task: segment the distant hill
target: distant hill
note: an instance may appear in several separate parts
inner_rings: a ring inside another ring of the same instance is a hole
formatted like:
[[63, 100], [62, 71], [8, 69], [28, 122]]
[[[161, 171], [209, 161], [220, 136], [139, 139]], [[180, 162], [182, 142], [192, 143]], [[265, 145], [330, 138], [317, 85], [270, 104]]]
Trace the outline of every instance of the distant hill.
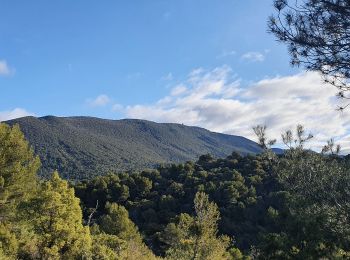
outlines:
[[18, 123], [35, 151], [40, 156], [42, 163], [41, 175], [45, 177], [57, 169], [63, 177], [74, 180], [90, 178], [97, 175], [103, 175], [109, 172], [136, 170], [155, 167], [160, 164], [175, 163], [198, 159], [200, 155], [209, 153], [215, 157], [224, 157], [235, 151], [243, 154], [260, 152], [261, 150], [256, 143], [243, 137], [211, 132], [203, 128], [167, 123], [158, 123], [142, 120], [110, 120], [88, 117], [59, 117], [48, 116], [40, 118], [26, 117], [5, 122], [11, 125]]

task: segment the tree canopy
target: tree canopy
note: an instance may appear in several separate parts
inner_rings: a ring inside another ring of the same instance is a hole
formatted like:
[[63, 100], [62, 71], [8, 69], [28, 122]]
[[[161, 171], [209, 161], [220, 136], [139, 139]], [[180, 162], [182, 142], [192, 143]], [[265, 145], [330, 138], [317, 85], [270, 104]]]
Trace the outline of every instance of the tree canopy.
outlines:
[[230, 255], [227, 250], [230, 246], [230, 239], [226, 236], [217, 236], [218, 229], [217, 227], [220, 214], [217, 205], [214, 203], [209, 201], [208, 195], [202, 192], [198, 192], [195, 196], [194, 203], [195, 213], [195, 217], [192, 217], [186, 214], [181, 214], [177, 224], [169, 224], [165, 230], [163, 236], [163, 242], [168, 242], [170, 246], [166, 253], [168, 259], [188, 259], [219, 260], [230, 259]]
[[9, 217], [14, 211], [14, 207], [16, 207], [20, 201], [27, 199], [35, 189], [37, 178], [36, 174], [40, 166], [40, 161], [38, 157], [34, 155], [33, 151], [26, 140], [18, 125], [11, 127], [5, 124], [0, 123], [0, 211], [1, 209], [0, 219], [3, 220]]
[[266, 127], [256, 127], [255, 131], [265, 152], [261, 154], [243, 156], [235, 152], [226, 158], [219, 159], [207, 154], [200, 157], [198, 161], [159, 167], [158, 169], [126, 173], [115, 173], [72, 184], [60, 178], [58, 172], [54, 172], [49, 179], [36, 178], [39, 162], [18, 128], [0, 125], [0, 172], [4, 183], [1, 190], [3, 201], [0, 208], [0, 259], [170, 259], [321, 259], [346, 259], [350, 257], [350, 174], [350, 158], [337, 156], [334, 141], [329, 141], [322, 155], [304, 149], [304, 144], [313, 136], [305, 134], [304, 128], [298, 125], [295, 136], [289, 129], [281, 136], [288, 148], [280, 155], [273, 154], [271, 147], [272, 142], [265, 134]]
[[269, 30], [277, 37], [277, 39], [287, 45], [291, 56], [291, 64], [296, 66], [303, 65], [306, 69], [320, 72], [324, 76], [326, 81], [336, 86], [339, 90], [339, 97], [348, 98], [346, 94], [350, 89], [349, 83], [350, 77], [350, 2], [347, 0], [274, 0], [274, 6], [277, 12], [269, 18]]

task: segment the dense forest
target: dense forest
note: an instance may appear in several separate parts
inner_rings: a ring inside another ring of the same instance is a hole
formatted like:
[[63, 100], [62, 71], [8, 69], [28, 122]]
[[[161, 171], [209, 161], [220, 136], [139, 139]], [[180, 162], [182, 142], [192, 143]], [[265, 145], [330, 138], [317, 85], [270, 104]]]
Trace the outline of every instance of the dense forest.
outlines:
[[19, 124], [23, 133], [34, 149], [35, 154], [39, 156], [42, 166], [39, 171], [39, 175], [46, 177], [51, 175], [54, 170], [58, 170], [62, 178], [73, 180], [89, 179], [96, 176], [106, 175], [111, 172], [136, 171], [154, 167], [161, 164], [182, 163], [191, 160], [197, 160], [200, 155], [209, 153], [216, 157], [224, 157], [230, 154], [233, 150], [243, 153], [257, 153], [262, 150], [255, 142], [243, 137], [212, 132], [203, 128], [171, 123], [159, 123], [143, 120], [132, 119], [112, 120], [90, 117], [64, 117], [47, 116], [43, 117], [25, 117], [5, 122], [10, 125]]
[[[245, 138], [213, 133], [203, 129], [172, 124], [157, 124], [141, 120], [101, 121], [95, 118], [84, 118], [28, 117], [0, 124], [0, 260], [25, 259], [71, 260], [86, 259], [92, 260], [113, 259], [134, 260], [138, 259], [195, 260], [312, 259], [350, 259], [350, 155], [340, 156], [340, 148], [331, 138], [319, 153], [306, 148], [306, 143], [313, 138], [299, 124], [295, 131], [288, 130], [281, 135], [286, 150], [276, 150], [272, 148], [276, 141], [266, 136], [266, 126], [253, 127], [259, 145]], [[274, 0], [275, 14], [269, 18], [269, 31], [288, 46], [292, 65], [319, 72], [326, 83], [338, 88], [337, 96], [347, 102], [340, 104], [339, 111], [349, 110], [350, 76], [350, 22], [350, 0], [308, 0], [302, 1]], [[0, 60], [3, 76], [11, 76], [16, 70], [7, 67], [6, 60]], [[126, 162], [134, 167], [124, 168]]]
[[5, 124], [0, 125], [0, 259], [233, 259], [350, 259], [350, 158], [338, 156], [336, 146], [330, 141], [320, 154], [304, 149], [304, 144], [309, 138], [299, 126], [294, 137], [290, 130], [283, 135], [283, 140], [288, 147], [282, 155], [275, 155], [270, 148], [271, 141], [267, 141], [263, 127], [255, 128], [264, 152], [256, 155], [241, 155], [235, 152], [223, 159], [213, 158], [210, 154], [201, 156], [197, 162], [189, 162], [132, 173], [113, 173], [77, 183], [71, 183], [60, 178], [59, 173], [55, 171], [50, 178], [42, 179], [37, 176], [40, 165], [40, 161], [28, 144], [18, 126], [11, 127]]

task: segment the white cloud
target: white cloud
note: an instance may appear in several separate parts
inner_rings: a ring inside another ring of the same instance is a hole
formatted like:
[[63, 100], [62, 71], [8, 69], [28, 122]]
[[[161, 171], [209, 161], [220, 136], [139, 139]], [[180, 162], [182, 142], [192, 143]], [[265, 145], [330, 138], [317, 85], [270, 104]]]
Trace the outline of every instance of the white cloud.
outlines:
[[138, 105], [126, 107], [126, 117], [137, 118], [152, 120], [159, 122], [173, 122], [204, 127], [213, 131], [245, 136], [252, 139], [256, 139], [251, 128], [258, 124], [266, 124], [269, 130], [268, 134], [273, 138], [279, 138], [281, 133], [288, 129], [294, 129], [297, 124], [302, 124], [307, 129], [313, 133], [316, 138], [310, 145], [312, 149], [318, 149], [329, 138], [334, 137], [342, 144], [345, 150], [350, 150], [350, 129], [349, 112], [341, 113], [335, 110], [339, 101], [335, 98], [336, 88], [324, 84], [320, 76], [316, 73], [311, 72], [298, 74], [293, 76], [277, 77], [262, 80], [246, 87], [242, 87], [239, 80], [233, 76], [230, 67], [222, 67], [209, 71], [198, 69], [190, 73], [186, 81], [172, 89], [169, 95], [150, 105]]
[[0, 122], [5, 121], [22, 117], [29, 116], [35, 116], [35, 114], [27, 111], [25, 109], [19, 108], [15, 108], [15, 109], [8, 111], [0, 111]]
[[116, 103], [117, 104], [113, 104], [112, 109], [113, 112], [122, 112], [124, 109], [123, 105]]
[[225, 51], [227, 50], [223, 51], [222, 52], [221, 54], [216, 56], [217, 59], [219, 59], [228, 57], [236, 55], [236, 51], [230, 50], [232, 51]]
[[87, 102], [89, 106], [94, 107], [101, 107], [105, 106], [109, 103], [110, 103], [111, 100], [110, 99], [107, 95], [103, 94], [102, 94], [98, 96], [94, 99], [88, 99]]
[[171, 95], [173, 96], [177, 96], [183, 94], [187, 91], [187, 87], [181, 84], [175, 87], [171, 90]]
[[254, 62], [261, 62], [265, 60], [265, 55], [263, 53], [257, 52], [248, 52], [244, 54], [241, 57], [242, 59]]
[[0, 60], [0, 76], [9, 76], [13, 74], [14, 72], [14, 70], [8, 66], [7, 61], [5, 60]]

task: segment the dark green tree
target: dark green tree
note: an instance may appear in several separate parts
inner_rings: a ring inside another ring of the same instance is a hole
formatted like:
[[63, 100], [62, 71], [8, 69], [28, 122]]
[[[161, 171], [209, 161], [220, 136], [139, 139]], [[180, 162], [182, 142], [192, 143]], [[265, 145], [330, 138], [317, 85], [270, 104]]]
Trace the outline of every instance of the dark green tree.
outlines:
[[[324, 257], [334, 259], [349, 256], [350, 242], [350, 177], [349, 170], [344, 160], [333, 155], [328, 156], [304, 149], [305, 143], [312, 138], [311, 134], [305, 134], [304, 128], [298, 124], [295, 135], [290, 129], [282, 135], [282, 139], [288, 148], [282, 156], [276, 156], [271, 170], [276, 176], [281, 187], [279, 194], [283, 205], [278, 211], [271, 207], [267, 210], [267, 217], [278, 226], [277, 231], [265, 234], [260, 246], [263, 256], [267, 258], [302, 259], [315, 259]], [[335, 147], [334, 143], [328, 142], [326, 151]]]

